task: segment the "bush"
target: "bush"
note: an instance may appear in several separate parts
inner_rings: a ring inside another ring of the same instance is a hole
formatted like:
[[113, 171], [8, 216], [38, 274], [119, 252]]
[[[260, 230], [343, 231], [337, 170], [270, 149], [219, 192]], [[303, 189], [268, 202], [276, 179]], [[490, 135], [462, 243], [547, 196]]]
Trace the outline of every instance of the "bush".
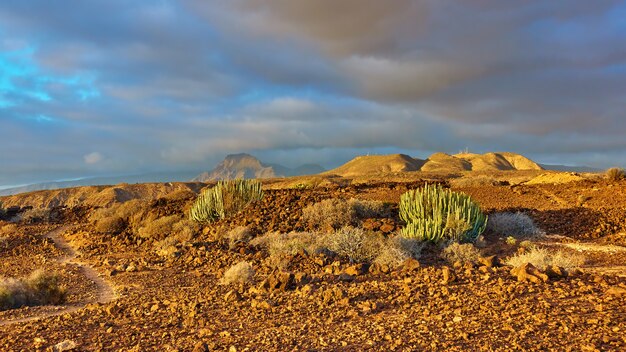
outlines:
[[130, 225], [137, 225], [147, 208], [145, 202], [135, 199], [122, 203], [116, 203], [109, 207], [96, 209], [89, 215], [89, 219], [95, 226], [96, 231], [109, 234], [117, 234], [122, 232]]
[[126, 227], [126, 221], [120, 217], [116, 216], [101, 219], [96, 222], [95, 226], [95, 230], [100, 233], [109, 234], [118, 234], [124, 231]]
[[243, 261], [232, 266], [225, 272], [223, 277], [220, 282], [221, 284], [226, 285], [236, 283], [249, 283], [253, 281], [254, 276], [255, 272], [251, 264], [247, 262]]
[[424, 246], [424, 242], [413, 239], [405, 238], [399, 235], [391, 238], [388, 238], [380, 249], [373, 262], [380, 265], [386, 265], [392, 268], [401, 265], [406, 260], [410, 258], [419, 259], [422, 250]]
[[3, 310], [28, 306], [55, 304], [60, 304], [64, 302], [66, 291], [59, 284], [58, 276], [41, 270], [37, 270], [28, 277], [20, 280], [12, 279], [4, 279], [0, 280], [0, 309]]
[[352, 262], [368, 262], [374, 259], [380, 251], [383, 245], [384, 237], [373, 233], [368, 233], [364, 229], [347, 226], [328, 234], [320, 238], [320, 246], [328, 249], [340, 256], [348, 259]]
[[287, 256], [294, 255], [301, 251], [304, 251], [309, 254], [313, 254], [322, 249], [319, 243], [319, 235], [315, 233], [303, 232], [293, 232], [286, 234], [277, 233], [277, 232], [275, 233], [270, 233], [257, 237], [250, 241], [250, 244], [256, 246], [265, 247], [268, 251], [270, 257], [278, 258], [282, 258]]
[[190, 218], [195, 221], [202, 223], [213, 222], [239, 212], [251, 203], [262, 199], [263, 193], [261, 183], [255, 180], [231, 180], [231, 181], [219, 181], [216, 186], [202, 192], [190, 210]]
[[382, 202], [372, 201], [366, 201], [355, 199], [346, 200], [342, 199], [327, 199], [320, 202], [310, 205], [303, 210], [303, 221], [307, 223], [311, 228], [329, 231], [340, 229], [346, 226], [358, 226], [362, 218], [386, 217], [390, 216], [390, 211], [388, 205]]
[[539, 269], [544, 270], [550, 266], [557, 266], [565, 269], [569, 269], [581, 266], [585, 263], [585, 257], [581, 254], [569, 251], [560, 250], [552, 251], [544, 248], [532, 247], [527, 252], [515, 255], [507, 259], [505, 263], [514, 267], [518, 267], [526, 263], [530, 263]]
[[181, 220], [178, 215], [172, 215], [159, 218], [153, 221], [149, 221], [143, 226], [139, 228], [138, 233], [139, 237], [146, 239], [155, 239], [159, 240], [169, 236], [173, 231], [173, 226]]
[[621, 180], [626, 179], [626, 171], [622, 168], [612, 167], [614, 168], [609, 168], [606, 172], [606, 178], [612, 181], [617, 181]]
[[171, 225], [171, 233], [164, 239], [154, 243], [154, 249], [157, 254], [164, 257], [177, 257], [180, 253], [180, 248], [191, 241], [197, 235], [200, 230], [199, 225], [195, 222], [185, 219], [183, 219]]
[[251, 239], [252, 235], [250, 228], [242, 226], [238, 226], [225, 233], [224, 237], [228, 242], [230, 248], [232, 248], [238, 243], [247, 242]]
[[3, 207], [3, 203], [1, 201], [0, 203], [0, 220], [3, 220], [6, 216], [6, 211]]
[[511, 236], [516, 239], [534, 237], [544, 233], [535, 225], [533, 220], [527, 215], [521, 212], [513, 213], [504, 212], [506, 213], [497, 213], [490, 215], [487, 224], [487, 229], [503, 236]]
[[47, 208], [32, 208], [18, 215], [18, 220], [29, 224], [33, 224], [41, 222], [47, 222], [52, 220], [52, 215], [51, 217], [52, 211]]
[[456, 241], [473, 241], [484, 231], [487, 221], [487, 216], [483, 214], [478, 205], [467, 194], [444, 189], [439, 185], [427, 185], [423, 188], [406, 192], [401, 197], [399, 206], [400, 218], [407, 223], [401, 233], [404, 237], [435, 242]]
[[456, 261], [463, 263], [474, 263], [478, 262], [481, 257], [480, 251], [472, 244], [468, 243], [462, 244], [454, 242], [444, 248], [441, 253], [441, 257], [453, 265]]

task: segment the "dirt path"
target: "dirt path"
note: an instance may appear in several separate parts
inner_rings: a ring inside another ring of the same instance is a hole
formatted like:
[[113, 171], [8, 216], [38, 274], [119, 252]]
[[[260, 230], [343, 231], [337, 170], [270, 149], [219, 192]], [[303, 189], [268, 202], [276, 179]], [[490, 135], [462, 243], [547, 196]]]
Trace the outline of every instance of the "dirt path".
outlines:
[[55, 243], [53, 244], [65, 254], [56, 261], [61, 264], [69, 264], [77, 266], [85, 277], [96, 285], [96, 294], [94, 299], [65, 306], [58, 310], [42, 312], [33, 316], [22, 318], [3, 321], [0, 321], [0, 326], [4, 326], [19, 323], [27, 322], [74, 312], [84, 308], [87, 304], [96, 303], [109, 303], [117, 298], [111, 283], [101, 277], [95, 269], [89, 264], [77, 258], [78, 254], [77, 250], [70, 245], [61, 235], [69, 227], [65, 226], [54, 230], [46, 234], [45, 237], [50, 239]]

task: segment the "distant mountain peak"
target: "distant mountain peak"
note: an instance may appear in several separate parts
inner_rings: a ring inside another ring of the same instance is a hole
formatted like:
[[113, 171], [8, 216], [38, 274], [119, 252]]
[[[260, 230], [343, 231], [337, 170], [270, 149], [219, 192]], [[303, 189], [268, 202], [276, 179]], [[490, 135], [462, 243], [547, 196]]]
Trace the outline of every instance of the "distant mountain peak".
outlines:
[[303, 165], [296, 168], [292, 169], [276, 164], [266, 164], [261, 162], [258, 158], [246, 153], [228, 154], [215, 168], [210, 171], [204, 172], [192, 180], [194, 181], [205, 182], [212, 181], [236, 179], [250, 179], [254, 178], [258, 179], [284, 177], [311, 174], [316, 174], [325, 171], [321, 166], [313, 164]]

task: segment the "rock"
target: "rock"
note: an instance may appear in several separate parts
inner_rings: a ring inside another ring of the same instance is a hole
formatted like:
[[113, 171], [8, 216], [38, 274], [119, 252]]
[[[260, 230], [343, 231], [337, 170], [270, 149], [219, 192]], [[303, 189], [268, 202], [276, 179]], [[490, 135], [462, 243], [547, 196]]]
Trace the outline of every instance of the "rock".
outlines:
[[338, 280], [344, 282], [350, 282], [354, 281], [355, 277], [346, 273], [342, 273], [338, 276]]
[[557, 266], [548, 266], [546, 269], [546, 273], [548, 277], [553, 279], [562, 278], [567, 276], [567, 272], [562, 268]]
[[131, 263], [128, 267], [127, 266], [125, 272], [134, 272], [138, 271], [138, 269], [136, 265]]
[[277, 272], [272, 274], [265, 280], [261, 283], [260, 288], [265, 289], [272, 291], [276, 290], [281, 291], [291, 290], [291, 289], [295, 288], [295, 277], [293, 273], [289, 272]]
[[451, 271], [449, 267], [445, 266], [442, 268], [443, 280], [442, 284], [447, 284], [455, 280], [455, 276], [453, 272]]
[[395, 230], [395, 226], [393, 224], [389, 224], [387, 223], [380, 226], [380, 231], [384, 233], [390, 233], [394, 231]]
[[65, 340], [55, 345], [52, 349], [52, 351], [56, 352], [69, 351], [75, 350], [78, 346], [77, 345], [74, 341], [70, 340]]
[[420, 262], [413, 258], [408, 258], [410, 259], [406, 259], [402, 264], [402, 270], [407, 272], [411, 272], [416, 270], [420, 268]]
[[518, 282], [524, 282], [529, 281], [535, 283], [548, 282], [548, 276], [540, 271], [534, 266], [530, 263], [525, 263], [520, 266], [512, 269], [510, 273], [517, 278]]
[[193, 352], [208, 352], [209, 350], [208, 346], [206, 343], [202, 342], [198, 342], [194, 347]]
[[231, 290], [224, 296], [224, 300], [227, 302], [240, 301], [242, 298], [240, 294], [236, 291], [235, 290]]
[[482, 257], [479, 259], [479, 263], [484, 266], [491, 268], [497, 266], [498, 266], [499, 263], [498, 259], [496, 255], [491, 255], [493, 256]]
[[614, 296], [622, 297], [620, 296], [626, 296], [626, 288], [614, 286], [612, 286], [606, 290], [606, 294]]
[[354, 276], [362, 275], [366, 270], [365, 271], [365, 266], [362, 264], [354, 264], [356, 265], [352, 265], [344, 269], [344, 273], [349, 275]]

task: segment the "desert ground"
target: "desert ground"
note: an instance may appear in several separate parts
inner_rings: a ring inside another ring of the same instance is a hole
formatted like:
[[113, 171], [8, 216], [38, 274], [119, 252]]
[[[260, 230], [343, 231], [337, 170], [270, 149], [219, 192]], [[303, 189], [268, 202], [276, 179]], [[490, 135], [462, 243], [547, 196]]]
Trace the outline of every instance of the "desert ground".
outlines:
[[[504, 171], [484, 173], [391, 172], [359, 177], [328, 175], [263, 180], [264, 197], [239, 213], [209, 224], [195, 224], [188, 219], [189, 210], [206, 183], [126, 184], [34, 192], [0, 198], [6, 212], [0, 224], [0, 277], [24, 279], [40, 268], [54, 274], [65, 295], [61, 303], [6, 308], [0, 312], [0, 350], [5, 351], [371, 351], [508, 351], [517, 350], [626, 351], [626, 181], [609, 180], [602, 174], [575, 174], [540, 171]], [[402, 193], [433, 182], [471, 196], [492, 220], [503, 214], [527, 216], [535, 223], [531, 234], [504, 233], [491, 225], [475, 244], [445, 251], [441, 245], [424, 244], [414, 256], [359, 252], [352, 257], [339, 250], [310, 250], [312, 240], [349, 230], [385, 244], [405, 225], [398, 215], [398, 203]], [[510, 260], [531, 253], [555, 259], [544, 267]], [[365, 204], [370, 211], [340, 213], [354, 204]], [[250, 265], [237, 272], [228, 269], [242, 261]], [[325, 208], [314, 206], [332, 198]]]

